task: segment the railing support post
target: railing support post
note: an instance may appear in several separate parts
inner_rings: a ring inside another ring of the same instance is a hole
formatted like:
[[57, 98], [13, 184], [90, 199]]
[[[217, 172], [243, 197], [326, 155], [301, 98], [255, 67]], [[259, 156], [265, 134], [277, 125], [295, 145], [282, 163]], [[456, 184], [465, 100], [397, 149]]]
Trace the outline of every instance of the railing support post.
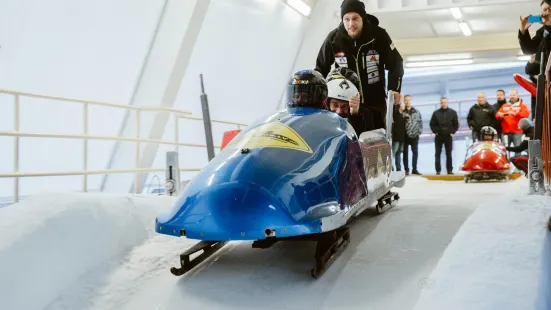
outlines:
[[[20, 128], [20, 98], [17, 93], [14, 97], [14, 131], [19, 134]], [[20, 150], [20, 136], [15, 136], [14, 139], [14, 173], [18, 173], [20, 168], [19, 156]], [[15, 203], [19, 202], [19, 196], [20, 192], [19, 187], [19, 178], [17, 175], [14, 179], [14, 195]]]
[[[136, 138], [139, 139], [141, 138], [141, 125], [140, 114], [140, 110], [136, 110]], [[136, 143], [136, 158], [135, 156], [136, 164], [136, 169], [140, 169], [140, 154], [141, 146], [139, 140]], [[136, 172], [135, 177], [135, 187], [134, 185], [135, 193], [138, 194], [139, 192], [139, 180], [140, 176], [139, 172]]]
[[[89, 107], [88, 103], [84, 103], [83, 106], [83, 133], [86, 137], [89, 133], [88, 116]], [[84, 137], [83, 146], [83, 170], [86, 171], [88, 170], [88, 139]], [[88, 186], [87, 180], [88, 178], [87, 174], [83, 174], [83, 192], [87, 192]]]
[[166, 152], [166, 176], [165, 189], [168, 196], [174, 196], [178, 194], [180, 185], [180, 176], [179, 161], [178, 152]]

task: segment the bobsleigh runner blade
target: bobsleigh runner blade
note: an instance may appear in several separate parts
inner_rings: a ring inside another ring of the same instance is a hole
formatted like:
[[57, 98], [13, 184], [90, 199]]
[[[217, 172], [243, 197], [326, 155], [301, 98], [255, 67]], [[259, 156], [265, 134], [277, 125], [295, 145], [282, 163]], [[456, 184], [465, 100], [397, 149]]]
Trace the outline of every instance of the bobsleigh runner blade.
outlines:
[[379, 199], [376, 206], [376, 211], [379, 215], [380, 214], [384, 213], [395, 206], [400, 198], [398, 193], [394, 192], [389, 192], [384, 196]]
[[[188, 272], [215, 253], [228, 243], [227, 241], [201, 241], [190, 248], [181, 254], [180, 255], [180, 262], [181, 266], [180, 268], [172, 267], [170, 270], [172, 274], [176, 276], [180, 276]], [[200, 251], [204, 251], [193, 259], [190, 259], [190, 256]]]
[[348, 227], [341, 227], [339, 229], [323, 234], [318, 241], [316, 248], [315, 257], [316, 264], [315, 268], [311, 270], [311, 276], [317, 279], [321, 277], [346, 248], [350, 242], [350, 232]]

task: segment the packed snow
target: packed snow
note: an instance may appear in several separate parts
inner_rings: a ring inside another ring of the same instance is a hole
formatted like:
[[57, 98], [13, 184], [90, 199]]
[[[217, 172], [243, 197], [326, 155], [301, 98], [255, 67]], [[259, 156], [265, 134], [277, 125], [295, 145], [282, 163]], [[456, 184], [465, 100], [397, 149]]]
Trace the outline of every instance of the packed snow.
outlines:
[[425, 284], [431, 287], [423, 292], [414, 310], [462, 310], [466, 309], [489, 310], [499, 309], [504, 310], [538, 310], [551, 309], [551, 234], [548, 230], [547, 225], [551, 212], [551, 196], [529, 196], [525, 193], [529, 190], [525, 179], [517, 182], [520, 186], [503, 197], [497, 197], [492, 204], [477, 208], [454, 237], [431, 276], [427, 280]]
[[[79, 288], [83, 290], [94, 290], [105, 282], [110, 282], [109, 278], [98, 277], [99, 272], [109, 276], [109, 270], [116, 270], [129, 250], [143, 243], [154, 235], [154, 216], [172, 202], [174, 198], [165, 196], [141, 196], [73, 193], [53, 194], [54, 193], [30, 197], [19, 203], [0, 209], [0, 309], [61, 309], [57, 305], [61, 296], [74, 296], [81, 299], [82, 295], [65, 294], [66, 290], [80, 287], [77, 283], [84, 283], [82, 279], [90, 278], [96, 281], [92, 286]], [[70, 309], [82, 309], [78, 307]]]
[[351, 226], [351, 245], [322, 278], [314, 281], [309, 275], [315, 245], [308, 243], [283, 243], [266, 250], [251, 249], [248, 242], [232, 242], [210, 260], [183, 277], [174, 277], [168, 269], [178, 263], [178, 255], [197, 241], [154, 234], [154, 218], [160, 211], [169, 209], [175, 198], [163, 196], [96, 194], [49, 194], [30, 197], [19, 203], [0, 209], [0, 309], [50, 310], [201, 309], [302, 309], [306, 306], [319, 309], [414, 309], [444, 309], [547, 309], [549, 302], [551, 247], [545, 223], [551, 212], [548, 198], [522, 196], [527, 190], [527, 179], [502, 183], [465, 184], [461, 182], [441, 182], [409, 177], [404, 188], [398, 190], [402, 198], [398, 206], [381, 216], [365, 215]]

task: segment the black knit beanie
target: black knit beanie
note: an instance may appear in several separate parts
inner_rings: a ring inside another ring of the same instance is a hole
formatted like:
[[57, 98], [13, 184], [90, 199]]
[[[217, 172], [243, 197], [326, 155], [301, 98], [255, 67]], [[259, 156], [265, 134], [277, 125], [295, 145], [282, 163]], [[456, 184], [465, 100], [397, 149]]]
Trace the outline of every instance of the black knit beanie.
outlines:
[[341, 21], [345, 14], [352, 12], [358, 13], [363, 19], [366, 15], [365, 7], [364, 3], [358, 0], [344, 0], [341, 5]]

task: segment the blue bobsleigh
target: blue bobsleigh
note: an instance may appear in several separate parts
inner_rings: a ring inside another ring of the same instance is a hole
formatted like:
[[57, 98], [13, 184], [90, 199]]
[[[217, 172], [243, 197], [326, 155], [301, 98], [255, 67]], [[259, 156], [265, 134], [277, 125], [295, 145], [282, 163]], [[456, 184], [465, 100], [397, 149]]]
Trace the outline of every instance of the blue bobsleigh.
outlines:
[[[171, 210], [158, 216], [155, 225], [156, 232], [179, 237], [183, 236], [203, 241], [181, 254], [181, 268], [171, 268], [173, 275], [183, 275], [232, 240], [252, 240], [254, 248], [266, 248], [278, 241], [289, 240], [317, 240], [316, 265], [311, 275], [319, 278], [349, 243], [349, 231], [346, 225], [364, 210], [376, 203], [375, 208], [380, 214], [395, 205], [398, 195], [390, 191], [394, 187], [403, 187], [405, 180], [405, 173], [392, 171], [392, 159], [390, 143], [384, 129], [365, 132], [358, 137], [349, 123], [333, 112], [321, 109], [297, 107], [284, 110], [259, 120], [241, 132], [197, 174], [183, 190]], [[191, 261], [189, 256], [203, 250], [199, 257]], [[391, 116], [392, 108], [388, 112]]]

